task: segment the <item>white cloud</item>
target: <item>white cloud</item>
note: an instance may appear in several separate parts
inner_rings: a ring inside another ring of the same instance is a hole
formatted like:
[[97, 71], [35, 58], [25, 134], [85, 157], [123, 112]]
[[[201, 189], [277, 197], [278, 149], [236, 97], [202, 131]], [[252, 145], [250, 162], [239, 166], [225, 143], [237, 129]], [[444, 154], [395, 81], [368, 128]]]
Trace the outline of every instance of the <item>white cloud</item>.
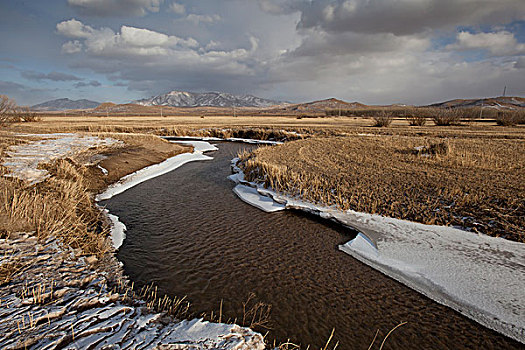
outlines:
[[209, 15], [208, 15], [189, 14], [189, 15], [185, 17], [185, 20], [190, 22], [196, 25], [198, 25], [202, 23], [205, 24], [211, 24], [216, 23], [222, 20], [221, 16], [217, 14]]
[[56, 28], [59, 34], [63, 35], [70, 38], [78, 38], [84, 39], [88, 38], [92, 36], [94, 32], [93, 28], [85, 25], [81, 22], [75, 19], [70, 20], [61, 22], [56, 25]]
[[489, 51], [494, 56], [505, 56], [510, 55], [525, 54], [525, 44], [521, 43], [518, 43], [513, 33], [505, 31], [482, 33], [477, 33], [473, 34], [465, 31], [462, 31], [457, 34], [456, 43], [447, 46], [447, 50], [456, 50], [460, 51], [473, 50], [478, 50], [480, 49]]
[[76, 53], [81, 52], [83, 47], [82, 43], [77, 40], [73, 40], [75, 41], [69, 41], [63, 44], [61, 52], [64, 53], [68, 54], [72, 54]]
[[176, 2], [172, 2], [169, 6], [169, 10], [174, 13], [179, 14], [181, 15], [185, 13], [185, 6]]
[[525, 69], [525, 56], [520, 56], [515, 63], [515, 68], [518, 69]]
[[137, 16], [143, 16], [150, 12], [158, 12], [160, 5], [164, 0], [67, 0], [68, 4], [83, 14], [102, 17], [121, 16], [126, 16], [130, 15]]

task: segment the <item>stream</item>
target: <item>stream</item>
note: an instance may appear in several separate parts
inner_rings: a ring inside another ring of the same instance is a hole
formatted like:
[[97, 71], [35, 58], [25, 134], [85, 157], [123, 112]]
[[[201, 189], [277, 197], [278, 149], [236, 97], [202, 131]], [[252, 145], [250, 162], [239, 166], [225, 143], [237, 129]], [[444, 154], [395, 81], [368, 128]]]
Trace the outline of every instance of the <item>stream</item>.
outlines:
[[253, 292], [256, 300], [272, 305], [269, 328], [255, 327], [257, 331], [267, 335], [269, 343], [291, 342], [315, 349], [323, 347], [335, 327], [332, 345], [339, 341], [338, 349], [367, 349], [379, 329], [374, 348], [378, 350], [382, 340], [391, 329], [402, 322], [409, 322], [393, 331], [382, 349], [523, 349], [522, 344], [484, 327], [454, 311], [425, 297], [338, 250], [337, 246], [353, 238], [356, 233], [316, 217], [289, 210], [272, 213], [266, 213], [243, 202], [232, 191], [234, 184], [226, 178], [231, 174], [230, 163], [240, 149], [250, 149], [258, 146], [220, 141], [218, 151], [207, 153], [213, 160], [188, 163], [171, 172], [142, 183], [102, 203], [127, 226], [126, 238], [118, 253], [118, 259], [123, 262], [125, 272], [138, 287], [155, 282], [160, 292], [173, 296], [187, 296], [194, 315], [213, 312], [218, 315], [222, 306], [222, 320], [240, 321], [243, 317], [243, 304]]

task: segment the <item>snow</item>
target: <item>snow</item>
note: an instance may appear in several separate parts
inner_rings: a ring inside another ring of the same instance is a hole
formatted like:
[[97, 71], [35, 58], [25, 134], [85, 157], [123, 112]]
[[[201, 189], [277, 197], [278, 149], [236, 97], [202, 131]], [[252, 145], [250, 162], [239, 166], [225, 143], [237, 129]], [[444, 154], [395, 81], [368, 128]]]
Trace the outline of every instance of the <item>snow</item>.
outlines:
[[270, 198], [265, 196], [262, 196], [258, 193], [256, 188], [251, 187], [244, 185], [237, 185], [233, 190], [242, 200], [266, 212], [272, 212], [281, 210], [285, 209], [284, 205], [277, 203]]
[[[465, 231], [452, 227], [428, 225], [376, 215], [351, 211], [342, 211], [332, 207], [327, 207], [305, 202], [293, 197], [286, 196], [256, 184], [244, 181], [243, 173], [235, 164], [236, 160], [231, 163], [235, 174], [229, 178], [237, 183], [255, 188], [249, 195], [260, 195], [272, 199], [284, 207], [304, 210], [353, 228], [361, 232], [356, 238], [340, 246], [340, 250], [346, 253], [432, 299], [457, 311], [489, 328], [500, 332], [521, 342], [525, 342], [525, 244]], [[257, 202], [252, 199], [246, 200], [246, 192], [234, 191], [238, 196], [247, 202]], [[263, 206], [256, 206], [266, 211], [267, 204]]]
[[112, 244], [115, 249], [119, 249], [123, 242], [126, 237], [126, 226], [120, 221], [118, 216], [108, 213], [110, 212], [106, 209], [101, 208], [105, 215], [109, 218], [111, 226], [111, 236]]
[[77, 134], [59, 133], [54, 134], [20, 134], [17, 136], [24, 136], [34, 138], [40, 138], [40, 140], [32, 141], [22, 144], [9, 147], [6, 153], [8, 156], [2, 165], [8, 169], [9, 173], [3, 176], [14, 177], [28, 182], [34, 184], [44, 181], [49, 175], [46, 169], [39, 169], [39, 165], [47, 163], [60, 158], [64, 158], [72, 155], [78, 152], [93, 147], [110, 146], [121, 142], [111, 138], [102, 138], [91, 136], [82, 136]]
[[181, 140], [174, 140], [176, 141], [171, 141], [169, 142], [181, 144], [190, 145], [194, 147], [194, 152], [198, 152], [202, 153], [210, 151], [215, 151], [219, 149], [215, 146], [207, 142], [201, 141]]
[[218, 149], [216, 147], [206, 142], [198, 141], [183, 141], [186, 143], [194, 146], [194, 153], [183, 153], [170, 158], [158, 164], [155, 164], [137, 171], [122, 178], [116, 183], [111, 185], [102, 193], [96, 196], [96, 201], [106, 200], [131, 188], [143, 182], [158, 176], [168, 173], [185, 164], [192, 161], [207, 160], [211, 160], [212, 158], [203, 154], [204, 152]]
[[263, 140], [250, 139], [238, 138], [224, 138], [210, 137], [188, 136], [167, 136], [163, 137], [171, 142], [179, 143], [184, 142], [178, 139], [198, 140], [207, 141], [219, 141], [240, 142], [252, 144], [260, 144], [275, 145], [284, 143], [279, 141]]
[[97, 169], [98, 167], [106, 177], [109, 173], [108, 170], [99, 165], [97, 165]]

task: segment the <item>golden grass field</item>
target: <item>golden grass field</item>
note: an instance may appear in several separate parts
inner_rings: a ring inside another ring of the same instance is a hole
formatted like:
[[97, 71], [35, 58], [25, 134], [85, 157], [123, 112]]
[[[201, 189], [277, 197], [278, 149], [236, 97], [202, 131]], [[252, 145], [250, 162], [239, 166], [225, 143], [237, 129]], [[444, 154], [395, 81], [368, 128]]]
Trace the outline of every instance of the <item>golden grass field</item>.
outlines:
[[[483, 233], [524, 241], [525, 163], [525, 126], [510, 127], [498, 126], [494, 120], [473, 121], [457, 126], [409, 126], [409, 121], [404, 118], [396, 118], [390, 126], [385, 128], [373, 127], [374, 120], [370, 118], [346, 117], [335, 116], [299, 119], [295, 116], [167, 116], [66, 116], [53, 114], [39, 116], [39, 122], [15, 123], [5, 126], [2, 136], [3, 149], [11, 142], [22, 142], [10, 133], [84, 132], [92, 134], [108, 135], [128, 141], [128, 148], [106, 152], [117, 160], [126, 155], [127, 169], [112, 168], [111, 161], [105, 161], [102, 165], [110, 170], [110, 177], [103, 181], [82, 172], [83, 182], [91, 182], [91, 191], [98, 191], [128, 172], [162, 160], [170, 154], [165, 142], [151, 135], [183, 135], [254, 138], [284, 140], [302, 139], [281, 146], [259, 149], [246, 164], [249, 175], [252, 179], [266, 177], [267, 184], [290, 193], [301, 194], [304, 198], [355, 210], [381, 214], [428, 223], [464, 226]], [[414, 151], [416, 147], [442, 143], [447, 142], [447, 154], [430, 155]], [[79, 178], [73, 165], [59, 164], [67, 178]], [[18, 188], [22, 186], [2, 177], [3, 188]], [[43, 191], [54, 195], [68, 189], [53, 188]], [[74, 198], [80, 203], [82, 198]]]
[[242, 155], [244, 169], [248, 180], [262, 182], [267, 186], [292, 195], [298, 195], [307, 200], [362, 212], [373, 213], [430, 224], [461, 226], [482, 233], [525, 242], [525, 138], [510, 138], [466, 137], [459, 134], [453, 138], [445, 138], [437, 136], [368, 136], [322, 137], [296, 141], [273, 147], [260, 148], [252, 153]]

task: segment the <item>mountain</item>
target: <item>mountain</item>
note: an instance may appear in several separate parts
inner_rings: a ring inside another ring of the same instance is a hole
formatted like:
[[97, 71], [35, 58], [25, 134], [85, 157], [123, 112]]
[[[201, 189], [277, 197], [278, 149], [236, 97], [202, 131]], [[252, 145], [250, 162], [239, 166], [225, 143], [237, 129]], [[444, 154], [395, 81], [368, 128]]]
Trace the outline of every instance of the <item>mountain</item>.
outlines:
[[294, 114], [308, 113], [319, 114], [324, 114], [330, 110], [339, 110], [339, 109], [343, 111], [357, 109], [366, 109], [371, 107], [357, 102], [348, 102], [333, 98], [328, 99], [320, 100], [310, 102], [295, 104], [290, 104], [283, 106], [279, 106], [273, 109], [266, 110], [267, 113]]
[[430, 105], [430, 107], [455, 108], [464, 107], [490, 107], [498, 109], [508, 109], [525, 108], [525, 98], [521, 97], [505, 97], [501, 96], [499, 97], [490, 98], [474, 99], [456, 99], [438, 103]]
[[162, 95], [154, 96], [148, 99], [137, 100], [132, 102], [144, 106], [161, 106], [184, 107], [241, 107], [266, 107], [281, 104], [284, 102], [265, 99], [250, 95], [236, 95], [225, 93], [214, 92], [198, 93], [179, 91], [172, 91]]
[[62, 98], [60, 99], [56, 99], [32, 106], [31, 109], [38, 111], [59, 111], [73, 109], [88, 109], [95, 108], [101, 104], [97, 102], [84, 99], [76, 100], [72, 100], [68, 98]]

